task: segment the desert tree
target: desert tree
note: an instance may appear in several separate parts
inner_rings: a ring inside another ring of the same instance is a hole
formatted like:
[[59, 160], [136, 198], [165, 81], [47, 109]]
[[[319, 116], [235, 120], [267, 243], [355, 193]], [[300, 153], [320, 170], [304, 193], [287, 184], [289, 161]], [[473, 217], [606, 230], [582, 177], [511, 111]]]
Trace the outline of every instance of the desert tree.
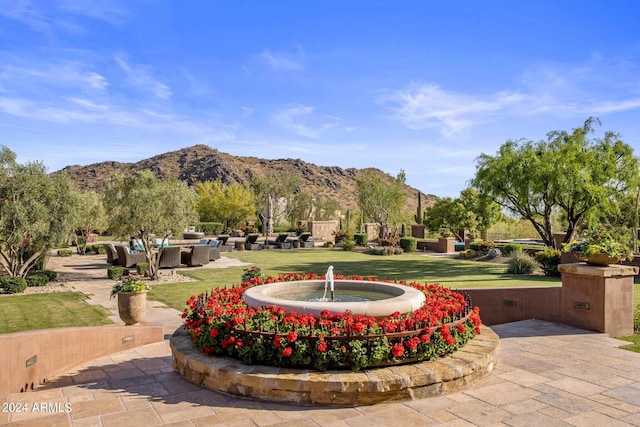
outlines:
[[248, 186], [238, 183], [234, 183], [226, 185], [219, 180], [211, 181], [200, 182], [195, 185], [196, 197], [196, 209], [201, 221], [214, 221], [223, 223], [225, 232], [235, 228], [242, 222], [250, 220], [254, 217], [255, 209], [254, 194]]
[[314, 201], [312, 195], [308, 192], [303, 190], [294, 194], [287, 203], [286, 213], [289, 224], [292, 227], [296, 227], [299, 220], [308, 220], [311, 218], [314, 208]]
[[[76, 198], [76, 210], [72, 213], [73, 223], [73, 229], [72, 236], [78, 248], [79, 254], [85, 254], [88, 242], [88, 238], [92, 231], [103, 232], [107, 227], [107, 221], [101, 195], [93, 191], [83, 192], [78, 191], [71, 195]], [[78, 232], [85, 238], [78, 240]]]
[[289, 200], [299, 185], [298, 180], [291, 174], [286, 173], [279, 176], [273, 175], [265, 176], [256, 175], [252, 177], [250, 185], [255, 195], [256, 214], [263, 226], [263, 233], [266, 235], [273, 233], [274, 219], [279, 217], [283, 210], [284, 201]]
[[405, 182], [405, 173], [402, 169], [395, 178], [389, 175], [385, 175], [369, 170], [364, 170], [356, 179], [357, 201], [364, 215], [379, 225], [379, 237], [385, 237], [388, 232], [390, 221], [397, 228], [397, 218], [401, 211], [406, 196], [402, 189]]
[[[162, 250], [169, 237], [179, 234], [191, 223], [197, 221], [197, 214], [195, 208], [196, 193], [185, 182], [173, 178], [159, 179], [151, 171], [145, 170], [131, 175], [117, 174], [109, 182], [105, 191], [104, 203], [109, 219], [109, 228], [119, 237], [125, 239], [132, 237], [142, 240], [147, 261], [149, 265], [149, 276], [157, 280], [159, 260]], [[157, 254], [154, 251], [156, 238], [163, 239]]]
[[576, 230], [595, 221], [602, 213], [613, 214], [620, 211], [615, 199], [637, 186], [638, 178], [638, 164], [631, 147], [623, 142], [618, 134], [607, 130], [601, 138], [589, 137], [594, 132], [593, 125], [599, 123], [598, 119], [588, 118], [582, 127], [568, 131], [553, 131], [548, 134], [546, 141], [535, 142], [526, 140], [508, 141], [501, 146], [495, 156], [483, 154], [476, 159], [477, 165], [475, 178], [470, 182], [477, 190], [516, 215], [531, 222], [546, 245], [556, 247], [552, 226], [552, 216], [556, 213], [560, 214], [567, 227], [563, 241], [568, 243], [572, 239]]
[[74, 185], [66, 174], [60, 173], [50, 176], [42, 162], [17, 163], [15, 153], [3, 146], [0, 150], [0, 248], [1, 264], [5, 273], [14, 276], [26, 277], [35, 266], [47, 256], [49, 250], [68, 238], [73, 227], [72, 214], [77, 208], [76, 199], [72, 196], [77, 191]]

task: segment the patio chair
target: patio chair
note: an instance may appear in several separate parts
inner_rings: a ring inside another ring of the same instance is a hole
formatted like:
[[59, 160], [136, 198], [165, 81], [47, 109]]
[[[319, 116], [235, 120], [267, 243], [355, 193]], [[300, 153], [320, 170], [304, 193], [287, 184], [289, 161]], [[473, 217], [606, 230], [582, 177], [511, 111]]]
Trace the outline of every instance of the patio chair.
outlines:
[[194, 245], [189, 251], [183, 252], [182, 251], [181, 258], [182, 263], [190, 267], [193, 266], [201, 266], [209, 263], [210, 251], [210, 247], [207, 245]]
[[113, 244], [109, 243], [105, 243], [107, 244], [103, 244], [107, 257], [107, 261], [109, 264], [117, 266], [118, 264], [118, 255], [115, 248]]
[[120, 266], [128, 268], [136, 266], [139, 263], [147, 262], [145, 254], [142, 252], [130, 252], [126, 246], [122, 245], [116, 245], [115, 248], [118, 255], [118, 263]]
[[309, 239], [312, 239], [311, 234], [310, 232], [302, 232], [299, 237], [300, 247], [303, 248], [312, 248], [315, 246], [313, 241]]
[[215, 239], [211, 239], [207, 242], [210, 248], [209, 261], [214, 261], [220, 258], [221, 249], [220, 248], [220, 241], [219, 241]]
[[289, 237], [289, 233], [279, 233], [279, 234], [276, 239], [271, 239], [267, 240], [267, 244], [270, 245], [276, 246], [276, 248], [283, 249], [291, 249], [292, 247], [292, 243], [287, 241]]
[[264, 249], [264, 245], [260, 243], [257, 243], [257, 238], [258, 240], [259, 234], [257, 233], [251, 233], [246, 236], [245, 243], [245, 249], [248, 250], [257, 250]]
[[216, 240], [219, 242], [218, 245], [220, 252], [229, 252], [233, 251], [234, 246], [230, 244], [227, 243], [228, 240], [230, 236], [227, 234], [219, 234]]
[[130, 241], [130, 249], [133, 251], [144, 250], [144, 245], [141, 239], [136, 239], [132, 238]]
[[160, 253], [159, 268], [175, 268], [181, 265], [181, 246], [168, 246], [161, 249]]

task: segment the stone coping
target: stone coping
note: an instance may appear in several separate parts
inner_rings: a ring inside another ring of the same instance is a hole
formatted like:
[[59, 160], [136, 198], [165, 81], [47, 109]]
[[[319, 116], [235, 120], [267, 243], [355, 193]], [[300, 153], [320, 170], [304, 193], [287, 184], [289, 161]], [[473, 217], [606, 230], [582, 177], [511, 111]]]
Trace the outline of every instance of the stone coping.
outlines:
[[590, 265], [586, 263], [574, 263], [570, 264], [562, 264], [558, 266], [560, 272], [570, 274], [597, 277], [625, 277], [638, 275], [639, 267], [614, 264], [607, 266], [602, 266]]
[[332, 312], [340, 313], [349, 310], [355, 315], [379, 317], [389, 316], [395, 312], [403, 313], [412, 312], [422, 307], [425, 303], [425, 296], [423, 292], [412, 287], [385, 282], [339, 279], [334, 282], [336, 295], [340, 295], [340, 291], [370, 291], [388, 295], [388, 298], [380, 300], [353, 302], [299, 301], [280, 298], [285, 294], [310, 292], [316, 290], [322, 290], [326, 287], [325, 280], [305, 280], [281, 282], [266, 284], [249, 288], [244, 292], [242, 298], [249, 307], [275, 306], [282, 307], [287, 311], [291, 311], [301, 314], [311, 314], [319, 318], [325, 309], [330, 308]]
[[357, 372], [335, 370], [323, 372], [301, 369], [281, 368], [258, 365], [245, 365], [231, 358], [208, 356], [194, 347], [190, 338], [184, 330], [178, 330], [170, 339], [174, 370], [191, 382], [212, 390], [266, 401], [279, 402], [284, 401], [301, 405], [318, 405], [355, 406], [368, 405], [386, 401], [416, 399], [439, 396], [462, 389], [485, 377], [495, 368], [500, 346], [499, 337], [489, 328], [481, 325], [481, 333], [453, 354], [435, 360], [382, 368], [367, 369]]

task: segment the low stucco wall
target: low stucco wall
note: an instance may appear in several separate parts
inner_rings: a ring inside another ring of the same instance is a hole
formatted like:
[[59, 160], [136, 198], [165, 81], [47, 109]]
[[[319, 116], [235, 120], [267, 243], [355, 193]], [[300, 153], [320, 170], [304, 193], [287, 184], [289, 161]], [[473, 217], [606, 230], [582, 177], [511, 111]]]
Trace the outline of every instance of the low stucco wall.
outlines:
[[0, 378], [0, 395], [31, 390], [52, 378], [65, 372], [78, 365], [109, 354], [164, 340], [164, 332], [161, 326], [115, 326], [77, 327], [28, 331], [0, 335], [0, 363], [2, 374]]
[[328, 221], [310, 221], [307, 223], [308, 229], [311, 233], [314, 239], [326, 241], [334, 241], [334, 237], [333, 233], [337, 230], [337, 220], [330, 220]]
[[534, 318], [549, 321], [560, 324], [561, 318], [560, 314], [562, 286], [555, 287], [531, 287], [509, 288], [468, 288], [459, 290], [469, 293], [472, 301], [472, 305], [480, 307], [480, 315], [483, 323], [489, 326]]

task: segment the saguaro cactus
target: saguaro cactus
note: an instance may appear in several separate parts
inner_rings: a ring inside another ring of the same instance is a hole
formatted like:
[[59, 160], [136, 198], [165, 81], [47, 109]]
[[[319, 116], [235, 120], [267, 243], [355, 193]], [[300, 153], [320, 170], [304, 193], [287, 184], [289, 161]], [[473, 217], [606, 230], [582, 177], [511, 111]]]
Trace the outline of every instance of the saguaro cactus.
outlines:
[[414, 217], [415, 220], [417, 224], [423, 224], [424, 219], [423, 215], [422, 206], [421, 196], [421, 192], [418, 192], [418, 202], [417, 213]]

